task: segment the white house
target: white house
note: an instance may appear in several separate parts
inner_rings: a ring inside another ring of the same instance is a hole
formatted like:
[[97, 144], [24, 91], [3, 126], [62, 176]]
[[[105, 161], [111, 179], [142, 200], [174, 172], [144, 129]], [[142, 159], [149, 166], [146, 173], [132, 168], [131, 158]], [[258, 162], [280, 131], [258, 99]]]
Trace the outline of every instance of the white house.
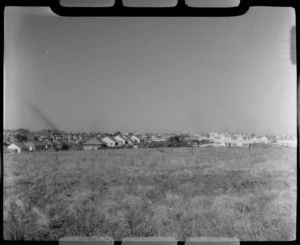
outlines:
[[133, 145], [133, 141], [131, 140], [130, 136], [126, 135], [122, 135], [122, 137], [126, 140], [128, 145]]
[[297, 139], [295, 138], [284, 138], [282, 139], [277, 139], [275, 144], [279, 145], [284, 146], [295, 148], [297, 147]]
[[11, 144], [7, 147], [7, 150], [10, 152], [16, 152], [18, 153], [25, 152], [29, 151], [29, 147], [24, 144], [20, 142], [15, 142]]
[[120, 145], [125, 145], [126, 144], [126, 140], [121, 136], [119, 135], [117, 135], [113, 137], [114, 140], [120, 143], [118, 144]]
[[113, 140], [111, 137], [105, 136], [100, 139], [108, 145], [106, 146], [113, 147], [118, 146], [118, 144], [117, 140]]
[[225, 135], [223, 134], [217, 134], [219, 135], [214, 135], [210, 137], [210, 141], [211, 140], [213, 141], [215, 145], [220, 146], [225, 146]]
[[118, 135], [113, 138], [116, 139], [118, 141], [119, 141], [124, 145], [130, 145], [132, 144], [132, 140], [129, 138], [123, 135]]
[[247, 135], [232, 135], [230, 136], [226, 136], [225, 139], [225, 145], [228, 147], [232, 146], [247, 147], [251, 147], [253, 144], [253, 139], [251, 139], [251, 137]]
[[135, 143], [140, 143], [141, 141], [141, 139], [135, 135], [134, 135], [129, 138]]

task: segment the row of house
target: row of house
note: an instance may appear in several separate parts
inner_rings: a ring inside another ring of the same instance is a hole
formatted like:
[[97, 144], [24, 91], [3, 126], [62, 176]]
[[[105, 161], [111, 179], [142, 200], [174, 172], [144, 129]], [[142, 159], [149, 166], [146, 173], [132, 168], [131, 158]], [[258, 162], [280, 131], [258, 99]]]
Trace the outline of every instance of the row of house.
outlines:
[[97, 149], [100, 147], [113, 147], [124, 146], [124, 145], [136, 147], [136, 145], [144, 141], [144, 140], [141, 136], [133, 135], [125, 135], [119, 134], [114, 136], [108, 135], [103, 135], [99, 134], [94, 137], [89, 138], [85, 138], [85, 140], [80, 142], [75, 142], [67, 140], [61, 140], [61, 138], [58, 139], [56, 138], [39, 136], [38, 140], [30, 140], [27, 142], [19, 142], [15, 140], [4, 143], [9, 145], [5, 149], [9, 152], [14, 152], [18, 153], [25, 152], [30, 152], [42, 150], [59, 150], [63, 148], [61, 147], [74, 148], [73, 146], [78, 146], [76, 149]]
[[[93, 134], [81, 133], [58, 133], [52, 132], [54, 133], [49, 133], [45, 132], [44, 134], [40, 132], [32, 132], [29, 134], [25, 134], [25, 135], [28, 139], [28, 140], [44, 142], [47, 141], [61, 140], [71, 144], [78, 144], [83, 142], [89, 139], [94, 133]], [[3, 138], [4, 142], [13, 142], [17, 141], [15, 136], [23, 133], [19, 133], [20, 130], [3, 130]]]
[[65, 142], [59, 141], [50, 141], [42, 142], [36, 141], [32, 141], [30, 142], [14, 142], [7, 146], [7, 151], [9, 152], [16, 153], [27, 152], [31, 152], [43, 150], [59, 150], [63, 148], [66, 145]]
[[112, 136], [102, 136], [92, 138], [83, 143], [83, 149], [86, 150], [96, 150], [100, 148], [109, 147], [129, 146], [133, 146], [138, 144], [142, 142], [144, 140], [143, 139], [135, 135], [130, 136], [119, 134], [118, 135]]
[[[142, 142], [159, 142], [168, 140], [177, 134], [136, 134], [136, 135], [117, 132], [115, 135], [110, 134], [92, 133], [87, 134], [85, 133], [76, 134], [46, 135], [33, 135], [31, 141], [29, 136], [28, 139], [32, 142], [19, 143], [13, 138], [15, 131], [8, 131], [3, 133], [5, 146], [6, 145], [10, 144], [7, 150], [19, 152], [24, 151], [32, 151], [54, 149], [61, 149], [62, 145], [61, 141], [70, 146], [78, 146], [78, 149], [98, 149], [104, 147], [136, 146]], [[228, 147], [233, 146], [250, 147], [255, 143], [270, 143], [284, 146], [293, 147], [297, 147], [297, 141], [296, 137], [277, 136], [272, 138], [264, 136], [260, 137], [252, 135], [244, 134], [212, 133], [208, 134], [189, 133], [185, 133], [180, 135], [185, 142], [192, 142], [192, 145], [203, 146], [206, 144], [213, 146], [223, 146]], [[10, 138], [9, 140], [5, 140], [5, 138]]]

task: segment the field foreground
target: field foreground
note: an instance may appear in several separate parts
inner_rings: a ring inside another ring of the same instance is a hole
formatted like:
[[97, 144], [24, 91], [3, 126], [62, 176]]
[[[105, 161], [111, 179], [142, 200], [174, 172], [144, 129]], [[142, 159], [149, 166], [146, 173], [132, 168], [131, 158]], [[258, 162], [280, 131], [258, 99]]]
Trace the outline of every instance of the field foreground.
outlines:
[[146, 237], [150, 236], [173, 237], [181, 241], [189, 237], [237, 237], [241, 240], [295, 240], [296, 234], [296, 149], [257, 145], [256, 147], [248, 149], [236, 148], [179, 148], [107, 150], [91, 152], [80, 151], [54, 152], [41, 152], [26, 154], [4, 154], [4, 239], [44, 240], [56, 240], [64, 236], [109, 236], [116, 240], [120, 240], [125, 237]]

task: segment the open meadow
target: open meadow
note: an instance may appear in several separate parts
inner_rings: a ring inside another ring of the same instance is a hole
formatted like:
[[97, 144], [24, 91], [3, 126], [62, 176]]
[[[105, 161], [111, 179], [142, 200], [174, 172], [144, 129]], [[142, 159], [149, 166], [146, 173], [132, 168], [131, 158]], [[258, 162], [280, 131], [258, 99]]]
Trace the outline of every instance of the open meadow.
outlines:
[[252, 148], [175, 148], [102, 150], [90, 152], [86, 151], [42, 152], [15, 154], [4, 154], [4, 239], [44, 240], [56, 240], [64, 236], [109, 236], [116, 240], [120, 240], [125, 237], [146, 237], [150, 236], [173, 237], [183, 242], [187, 237], [203, 236], [208, 237], [237, 237], [241, 240], [294, 240], [296, 236], [296, 149], [274, 147], [266, 145], [256, 145]]

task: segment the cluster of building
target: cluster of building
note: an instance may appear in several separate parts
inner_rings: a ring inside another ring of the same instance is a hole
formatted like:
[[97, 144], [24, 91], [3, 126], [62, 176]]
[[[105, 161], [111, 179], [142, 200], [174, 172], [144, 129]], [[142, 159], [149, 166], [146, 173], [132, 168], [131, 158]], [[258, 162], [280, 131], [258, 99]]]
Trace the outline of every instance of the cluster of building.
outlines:
[[110, 136], [105, 135], [103, 136], [99, 135], [99, 136], [92, 138], [88, 140], [82, 144], [84, 150], [96, 150], [100, 148], [115, 147], [127, 146], [131, 146], [134, 148], [138, 148], [138, 144], [139, 144], [144, 141], [142, 137], [141, 136], [133, 135], [128, 135], [116, 134], [118, 135]]
[[[137, 134], [127, 133], [120, 133], [120, 132], [112, 134], [106, 133], [83, 133], [45, 134], [43, 135], [34, 133], [27, 137], [27, 140], [21, 141], [16, 138], [17, 131], [9, 130], [4, 130], [3, 137], [3, 143], [8, 147], [5, 147], [4, 152], [16, 152], [48, 150], [61, 150], [72, 149], [95, 150], [106, 148], [123, 147], [134, 148], [138, 148], [141, 143], [157, 143], [166, 142], [171, 138], [179, 134], [145, 134], [141, 133]], [[191, 143], [186, 145], [189, 145], [195, 147], [202, 147], [211, 146], [215, 147], [219, 146], [230, 147], [234, 146], [241, 147], [251, 147], [254, 143], [273, 144], [288, 147], [297, 147], [297, 137], [279, 136], [258, 136], [241, 133], [217, 133], [201, 134], [190, 132], [192, 133], [184, 133], [180, 134], [182, 141]]]
[[288, 136], [277, 136], [277, 137], [273, 143], [276, 145], [289, 147], [296, 148], [297, 146], [297, 139], [296, 137]]
[[278, 136], [258, 136], [240, 133], [239, 134], [219, 133], [210, 133], [209, 138], [210, 141], [215, 145], [230, 147], [230, 146], [251, 147], [254, 143], [271, 144], [295, 148], [297, 147], [297, 138], [294, 136], [286, 136], [282, 135]]
[[[33, 140], [41, 142], [52, 141], [58, 140], [59, 141], [63, 141], [69, 144], [80, 144], [84, 142], [90, 138], [96, 135], [98, 133], [88, 133], [90, 134], [84, 133], [44, 133], [44, 134], [32, 132], [31, 134], [26, 136], [32, 141]], [[16, 130], [4, 130], [3, 136], [3, 140], [7, 142], [12, 142], [16, 141], [16, 135], [21, 134]]]
[[44, 141], [46, 142], [34, 141], [18, 142], [16, 141], [11, 143], [7, 146], [6, 151], [12, 153], [31, 152], [45, 150], [60, 150], [64, 149], [64, 147], [68, 148], [67, 144], [64, 142], [56, 140], [52, 141]]
[[114, 147], [120, 147], [125, 146], [130, 147], [137, 148], [140, 143], [145, 141], [141, 135], [125, 134], [127, 135], [117, 134], [105, 134], [95, 133], [85, 134], [85, 133], [58, 135], [41, 135], [27, 136], [25, 140], [20, 140], [16, 137], [17, 133], [13, 131], [8, 132], [4, 132], [3, 137], [4, 148], [3, 149], [4, 152], [18, 153], [25, 152], [30, 152], [46, 150], [60, 150], [75, 149], [92, 150], [101, 148]]

